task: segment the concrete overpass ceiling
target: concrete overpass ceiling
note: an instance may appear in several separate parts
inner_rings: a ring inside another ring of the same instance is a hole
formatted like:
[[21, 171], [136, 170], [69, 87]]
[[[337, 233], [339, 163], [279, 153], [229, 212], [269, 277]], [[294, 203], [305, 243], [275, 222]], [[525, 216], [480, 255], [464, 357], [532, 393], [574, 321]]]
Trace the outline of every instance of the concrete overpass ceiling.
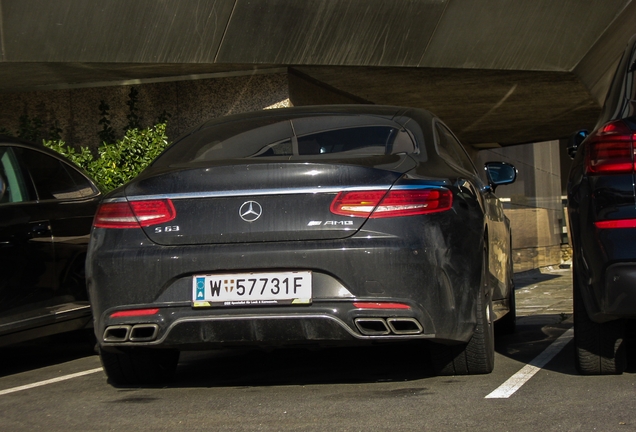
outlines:
[[584, 0], [535, 0], [525, 1], [503, 0], [449, 0], [431, 41], [418, 66], [427, 67], [549, 71], [571, 71], [631, 0], [606, 0], [602, 1]]
[[636, 33], [636, 2], [630, 2], [626, 7], [592, 46], [574, 69], [575, 74], [580, 77], [587, 87], [595, 100], [602, 105], [614, 71], [630, 37]]
[[[565, 137], [580, 128], [593, 126], [598, 116], [600, 108], [591, 97], [586, 88], [575, 75], [551, 72], [511, 71], [426, 68], [326, 67], [315, 66], [311, 67], [296, 67], [292, 69], [327, 85], [332, 88], [347, 92], [354, 98], [359, 98], [370, 103], [403, 105], [429, 109], [445, 121], [464, 143], [481, 147], [495, 142], [503, 146], [507, 145], [548, 140]], [[296, 103], [293, 92], [291, 102]]]
[[613, 70], [627, 40], [636, 30], [636, 3], [629, 0], [209, 0], [0, 0], [0, 92], [24, 91], [175, 79], [222, 73], [247, 73], [288, 67], [360, 101], [430, 108], [444, 119], [467, 142], [479, 146], [492, 142], [504, 145], [564, 137], [579, 127], [591, 127], [598, 113]]
[[407, 66], [481, 69], [571, 71], [603, 35], [631, 0], [328, 0], [135, 0], [0, 0], [2, 11], [2, 62], [100, 63], [138, 63], [328, 65], [403, 67]]
[[411, 0], [339, 0], [335, 1], [313, 0], [294, 1], [286, 0], [266, 0], [255, 3], [244, 0], [238, 0], [227, 30], [227, 40], [235, 41], [239, 44], [222, 44], [217, 61], [228, 62], [340, 65], [377, 66], [417, 66], [448, 3], [443, 0], [422, 0], [415, 2]]
[[213, 63], [234, 5], [233, 1], [157, 0], [1, 0], [2, 14], [3, 60], [7, 62], [99, 63]]
[[192, 79], [202, 79], [264, 73], [285, 73], [287, 68], [278, 66], [266, 65], [226, 64], [216, 64], [130, 63], [49, 63], [45, 62], [11, 63], [0, 63], [0, 93], [31, 91], [57, 90], [61, 89], [126, 85], [133, 85], [156, 82], [177, 81]]
[[571, 71], [631, 0], [584, 1], [578, 0], [540, 0], [522, 1], [500, 0], [423, 0], [415, 2], [410, 0], [339, 0], [335, 1], [309, 0], [298, 2], [287, 0], [266, 0], [258, 2], [239, 0], [228, 24], [226, 40], [233, 42], [221, 45], [217, 61], [236, 63], [259, 63], [379, 66], [409, 66], [455, 68]]

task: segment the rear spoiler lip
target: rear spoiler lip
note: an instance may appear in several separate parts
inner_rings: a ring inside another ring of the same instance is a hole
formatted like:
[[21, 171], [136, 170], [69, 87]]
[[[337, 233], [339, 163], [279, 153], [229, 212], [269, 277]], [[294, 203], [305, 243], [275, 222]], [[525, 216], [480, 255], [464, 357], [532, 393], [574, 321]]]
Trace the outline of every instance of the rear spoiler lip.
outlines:
[[175, 200], [186, 199], [223, 198], [232, 197], [246, 197], [261, 196], [284, 195], [302, 194], [323, 193], [334, 193], [354, 191], [389, 190], [402, 190], [425, 189], [444, 187], [444, 185], [428, 184], [410, 184], [394, 185], [388, 184], [384, 185], [352, 186], [301, 188], [276, 189], [235, 190], [229, 191], [214, 191], [183, 193], [143, 195], [105, 199], [102, 201], [110, 203], [114, 202], [139, 201], [165, 199]]

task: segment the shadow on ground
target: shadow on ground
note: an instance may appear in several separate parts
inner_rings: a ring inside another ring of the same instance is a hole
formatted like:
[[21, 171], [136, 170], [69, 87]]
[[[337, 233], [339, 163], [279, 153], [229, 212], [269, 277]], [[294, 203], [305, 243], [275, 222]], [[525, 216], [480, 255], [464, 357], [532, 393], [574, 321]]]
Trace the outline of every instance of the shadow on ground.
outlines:
[[514, 278], [515, 288], [518, 289], [531, 285], [549, 281], [555, 279], [562, 277], [560, 274], [548, 273], [541, 273], [538, 271], [531, 271], [521, 274], [517, 275], [516, 274]]
[[0, 370], [0, 376], [6, 376], [63, 363], [77, 359], [97, 355], [94, 349], [95, 340], [91, 329], [56, 335], [0, 348], [0, 356], [2, 363]]
[[[271, 386], [286, 385], [339, 384], [413, 381], [434, 376], [428, 354], [428, 345], [424, 343], [396, 343], [387, 345], [315, 349], [293, 348], [268, 351], [256, 350], [226, 350], [183, 353], [173, 387]], [[496, 352], [523, 363], [531, 361], [572, 325], [565, 322], [560, 315], [550, 315], [541, 320], [533, 320], [523, 325], [523, 318], [516, 334], [496, 337]], [[553, 370], [567, 374], [577, 374], [573, 363]]]
[[186, 352], [182, 354], [175, 385], [179, 387], [236, 386], [304, 385], [313, 384], [339, 384], [408, 381], [420, 379], [432, 376], [432, 371], [428, 359], [428, 352], [423, 343], [396, 343], [387, 345], [375, 346], [326, 348], [312, 350], [303, 348], [276, 349], [271, 351], [255, 350], [229, 350], [194, 352]]
[[[411, 381], [433, 377], [426, 344], [407, 343], [378, 346], [338, 348], [327, 348], [312, 350], [299, 348], [274, 350], [269, 352], [256, 350], [248, 351], [227, 350], [183, 353], [174, 387], [274, 386], [283, 385], [338, 384]], [[561, 314], [521, 317], [517, 332], [511, 335], [497, 335], [496, 340], [496, 353], [519, 362], [519, 369], [531, 362], [567, 330], [572, 327], [572, 317]], [[573, 342], [569, 342], [543, 369], [562, 374], [579, 375], [575, 367]], [[631, 361], [626, 373], [636, 373], [636, 361]], [[631, 345], [631, 354], [635, 354], [636, 345]], [[636, 355], [631, 355], [632, 360], [636, 360]]]

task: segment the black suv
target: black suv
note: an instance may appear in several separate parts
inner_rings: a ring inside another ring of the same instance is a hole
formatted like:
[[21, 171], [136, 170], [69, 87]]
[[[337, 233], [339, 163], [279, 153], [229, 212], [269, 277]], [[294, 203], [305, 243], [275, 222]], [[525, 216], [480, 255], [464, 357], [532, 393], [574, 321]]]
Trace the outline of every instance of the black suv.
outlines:
[[636, 137], [636, 35], [630, 41], [618, 67], [608, 92], [599, 121], [591, 133], [580, 131], [570, 141], [570, 154], [575, 156], [568, 180], [568, 211], [573, 248], [574, 312], [574, 323], [577, 364], [581, 374], [621, 374], [625, 368], [626, 358], [624, 338], [625, 330], [636, 317], [636, 197], [635, 186], [636, 166], [634, 141]]
[[0, 137], [0, 346], [61, 332], [79, 329], [91, 324], [91, 311], [87, 296], [84, 271], [86, 252], [92, 221], [101, 195], [94, 183], [66, 159], [42, 146], [11, 138]]

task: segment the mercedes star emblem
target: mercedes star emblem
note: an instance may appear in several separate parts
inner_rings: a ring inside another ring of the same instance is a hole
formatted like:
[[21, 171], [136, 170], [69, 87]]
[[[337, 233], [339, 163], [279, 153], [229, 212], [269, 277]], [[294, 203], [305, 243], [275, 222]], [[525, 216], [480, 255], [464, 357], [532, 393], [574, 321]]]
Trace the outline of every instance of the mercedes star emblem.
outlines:
[[239, 214], [242, 219], [247, 222], [253, 222], [261, 216], [262, 212], [262, 207], [258, 202], [254, 201], [247, 201], [241, 205], [239, 210]]

